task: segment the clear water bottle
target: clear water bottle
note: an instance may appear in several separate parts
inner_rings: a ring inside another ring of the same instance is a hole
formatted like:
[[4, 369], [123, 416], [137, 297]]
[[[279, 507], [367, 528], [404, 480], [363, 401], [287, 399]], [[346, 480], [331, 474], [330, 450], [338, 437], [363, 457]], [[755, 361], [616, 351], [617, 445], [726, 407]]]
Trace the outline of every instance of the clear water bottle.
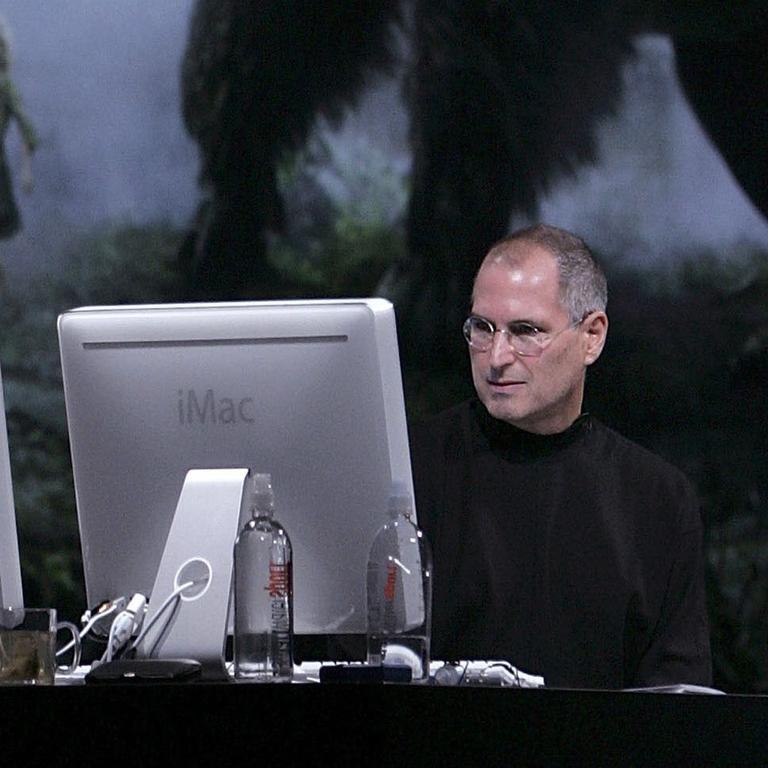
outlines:
[[378, 531], [370, 550], [367, 572], [367, 658], [369, 664], [411, 666], [413, 682], [427, 682], [429, 678], [432, 584], [432, 560], [430, 547], [425, 537], [412, 520], [413, 507], [410, 494], [403, 486], [395, 485], [389, 500], [389, 521]]
[[234, 548], [234, 671], [236, 679], [263, 682], [290, 682], [293, 672], [293, 640], [292, 549], [289, 537], [282, 525], [273, 518], [274, 500], [270, 474], [253, 474], [250, 487], [252, 516], [237, 537]]

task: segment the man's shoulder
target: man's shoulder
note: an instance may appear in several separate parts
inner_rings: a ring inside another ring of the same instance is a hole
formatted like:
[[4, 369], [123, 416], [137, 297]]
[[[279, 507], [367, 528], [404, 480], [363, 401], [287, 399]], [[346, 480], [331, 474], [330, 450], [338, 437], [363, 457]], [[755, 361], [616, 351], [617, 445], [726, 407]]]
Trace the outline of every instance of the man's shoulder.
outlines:
[[616, 460], [633, 464], [663, 473], [684, 477], [683, 473], [669, 461], [657, 453], [622, 434], [594, 417], [590, 417], [591, 423], [591, 430], [597, 450]]
[[670, 461], [646, 447], [623, 435], [596, 419], [592, 419], [591, 440], [596, 460], [603, 469], [606, 475], [613, 470], [626, 486], [647, 492], [661, 497], [670, 495], [679, 499], [687, 498], [694, 504], [696, 495], [692, 484], [684, 472]]

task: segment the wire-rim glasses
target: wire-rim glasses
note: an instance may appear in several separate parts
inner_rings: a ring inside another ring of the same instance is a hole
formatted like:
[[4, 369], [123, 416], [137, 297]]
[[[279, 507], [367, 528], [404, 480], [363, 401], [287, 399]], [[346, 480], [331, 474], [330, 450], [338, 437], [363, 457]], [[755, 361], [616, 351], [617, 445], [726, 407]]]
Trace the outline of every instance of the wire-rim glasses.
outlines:
[[511, 323], [505, 328], [498, 328], [490, 321], [480, 316], [470, 315], [463, 324], [463, 335], [469, 346], [478, 351], [483, 352], [488, 351], [493, 344], [494, 336], [498, 333], [506, 335], [508, 345], [517, 354], [521, 356], [534, 357], [540, 356], [549, 344], [562, 333], [581, 324], [587, 315], [554, 333], [548, 333], [534, 325], [526, 322], [517, 322]]

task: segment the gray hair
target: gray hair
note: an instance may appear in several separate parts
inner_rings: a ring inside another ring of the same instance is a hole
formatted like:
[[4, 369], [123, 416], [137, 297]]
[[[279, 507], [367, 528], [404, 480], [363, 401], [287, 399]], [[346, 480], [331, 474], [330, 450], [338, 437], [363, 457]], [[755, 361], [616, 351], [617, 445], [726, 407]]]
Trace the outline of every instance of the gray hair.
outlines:
[[569, 313], [571, 321], [575, 323], [581, 320], [592, 311], [605, 311], [607, 304], [607, 281], [605, 275], [589, 248], [581, 238], [565, 230], [546, 224], [539, 224], [514, 232], [492, 246], [485, 259], [510, 255], [511, 246], [524, 243], [536, 244], [545, 248], [554, 258], [558, 266], [561, 301]]

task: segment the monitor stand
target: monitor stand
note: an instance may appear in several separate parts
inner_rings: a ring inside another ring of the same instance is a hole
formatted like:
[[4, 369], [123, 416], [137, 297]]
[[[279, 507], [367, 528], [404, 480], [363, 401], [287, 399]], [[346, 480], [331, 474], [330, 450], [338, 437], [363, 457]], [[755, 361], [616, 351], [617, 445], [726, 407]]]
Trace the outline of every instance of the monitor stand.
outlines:
[[[192, 659], [202, 663], [202, 676], [209, 679], [226, 679], [225, 650], [232, 579], [234, 542], [237, 536], [245, 499], [244, 489], [248, 473], [246, 468], [232, 469], [193, 469], [187, 473], [178, 502], [150, 598], [149, 609], [144, 620], [145, 627], [154, 622], [137, 649], [137, 658]], [[179, 592], [179, 587], [190, 582], [194, 583]]]

